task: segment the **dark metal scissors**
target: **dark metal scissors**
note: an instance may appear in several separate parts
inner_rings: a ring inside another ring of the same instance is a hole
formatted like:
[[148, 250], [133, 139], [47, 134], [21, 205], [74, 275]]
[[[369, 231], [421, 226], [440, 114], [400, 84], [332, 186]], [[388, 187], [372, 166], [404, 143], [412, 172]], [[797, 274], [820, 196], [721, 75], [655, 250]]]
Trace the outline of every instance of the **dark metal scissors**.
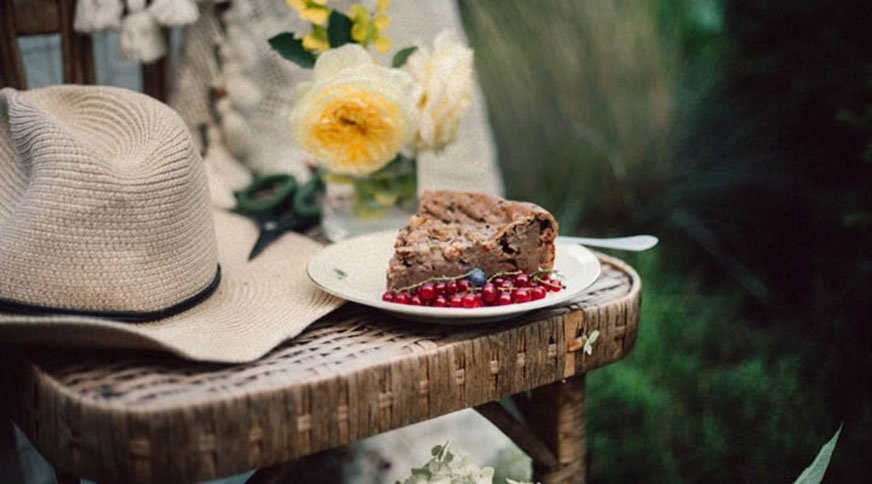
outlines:
[[275, 174], [256, 179], [247, 187], [236, 194], [238, 211], [253, 218], [258, 226], [260, 233], [247, 259], [251, 260], [287, 231], [304, 231], [320, 222], [320, 209], [318, 205], [318, 196], [323, 191], [324, 183], [318, 174], [314, 174], [308, 182], [299, 187], [293, 175], [285, 174]]

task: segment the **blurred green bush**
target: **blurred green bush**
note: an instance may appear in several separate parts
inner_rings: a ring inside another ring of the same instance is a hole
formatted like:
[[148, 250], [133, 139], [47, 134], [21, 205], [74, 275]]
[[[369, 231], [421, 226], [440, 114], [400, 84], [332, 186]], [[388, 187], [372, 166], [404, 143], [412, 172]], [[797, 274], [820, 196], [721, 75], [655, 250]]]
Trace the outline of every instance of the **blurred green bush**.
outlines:
[[779, 354], [771, 336], [740, 316], [741, 294], [725, 292], [707, 293], [698, 279], [671, 274], [659, 251], [632, 259], [646, 282], [640, 329], [635, 349], [626, 360], [591, 373], [588, 377], [589, 436], [588, 445], [592, 457], [591, 474], [593, 482], [792, 482], [813, 457], [820, 438], [832, 429], [821, 425], [828, 421], [821, 394], [802, 385], [798, 356]]
[[872, 456], [872, 330], [872, 164], [872, 5], [864, 0], [722, 2], [718, 0], [628, 0], [527, 2], [526, 1], [459, 2], [496, 135], [508, 196], [536, 201], [556, 213], [566, 234], [602, 235], [651, 230], [662, 237], [658, 255], [638, 260], [646, 287], [642, 332], [630, 359], [590, 375], [591, 475], [593, 481], [780, 481], [794, 479], [841, 420], [846, 425], [829, 474], [836, 481], [864, 480], [866, 463]]

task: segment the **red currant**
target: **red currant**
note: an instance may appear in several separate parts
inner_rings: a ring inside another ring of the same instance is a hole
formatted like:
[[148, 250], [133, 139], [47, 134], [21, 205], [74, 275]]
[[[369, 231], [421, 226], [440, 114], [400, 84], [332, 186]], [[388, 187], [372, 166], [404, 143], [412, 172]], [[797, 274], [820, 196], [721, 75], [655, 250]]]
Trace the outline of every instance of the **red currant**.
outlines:
[[561, 290], [562, 286], [560, 281], [548, 275], [542, 282], [545, 287], [552, 292], [556, 292]]
[[513, 296], [513, 301], [516, 303], [521, 303], [530, 302], [531, 298], [530, 292], [525, 288], [520, 288], [515, 290]]
[[471, 308], [475, 307], [476, 303], [476, 299], [474, 293], [467, 293], [461, 298], [461, 303], [464, 308]]
[[512, 280], [508, 279], [504, 279], [497, 287], [505, 289], [509, 289], [512, 288], [513, 284]]
[[514, 285], [517, 287], [525, 287], [529, 285], [530, 281], [530, 279], [528, 275], [524, 273], [522, 273], [515, 276], [514, 281]]
[[546, 290], [542, 287], [537, 285], [537, 286], [531, 288], [530, 290], [531, 300], [539, 300], [545, 298], [546, 294]]
[[394, 296], [394, 302], [400, 304], [409, 304], [411, 298], [408, 292], [406, 291], [401, 291]]
[[423, 305], [423, 300], [422, 302], [421, 298], [417, 295], [411, 297], [409, 304], [410, 304], [414, 306], [419, 306]]
[[393, 302], [395, 297], [394, 293], [392, 291], [388, 291], [384, 293], [383, 292], [382, 299], [383, 301], [388, 302]]
[[442, 295], [438, 295], [431, 305], [434, 307], [447, 307], [449, 303], [449, 301]]
[[437, 295], [446, 295], [446, 283], [444, 282], [439, 282], [435, 284], [435, 288]]
[[449, 306], [454, 308], [457, 307], [461, 307], [462, 305], [462, 296], [460, 295], [455, 295], [450, 299], [449, 304]]
[[488, 303], [493, 303], [497, 298], [497, 291], [495, 285], [492, 283], [487, 283], [483, 285], [481, 292], [481, 296], [484, 301]]
[[466, 279], [463, 279], [457, 282], [457, 291], [462, 293], [465, 292], [469, 291], [471, 285], [470, 281]]
[[499, 305], [508, 305], [512, 303], [512, 296], [510, 292], [506, 291], [505, 292], [501, 292], [498, 298], [497, 303]]
[[475, 302], [474, 308], [475, 307], [481, 307], [485, 306], [485, 304], [482, 298], [482, 293], [478, 292], [474, 294]]
[[502, 283], [505, 280], [501, 277], [497, 277], [492, 281], [495, 286], [499, 287]]
[[453, 295], [457, 293], [458, 291], [457, 282], [453, 280], [449, 281], [445, 284], [445, 291], [447, 295]]
[[423, 283], [418, 290], [417, 295], [423, 300], [428, 301], [434, 299], [437, 295], [437, 293], [434, 284], [430, 283]]

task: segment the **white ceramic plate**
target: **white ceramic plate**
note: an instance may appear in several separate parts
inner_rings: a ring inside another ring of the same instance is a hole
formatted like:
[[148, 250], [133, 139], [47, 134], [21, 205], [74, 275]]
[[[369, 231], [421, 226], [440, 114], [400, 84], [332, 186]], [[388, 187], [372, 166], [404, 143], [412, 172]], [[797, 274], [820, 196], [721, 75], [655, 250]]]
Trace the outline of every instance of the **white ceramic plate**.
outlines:
[[592, 252], [583, 246], [558, 244], [556, 248], [555, 268], [564, 277], [565, 289], [558, 292], [549, 292], [544, 299], [513, 305], [473, 308], [444, 308], [404, 305], [382, 301], [381, 296], [385, 292], [386, 272], [398, 231], [386, 231], [348, 239], [326, 247], [308, 262], [307, 272], [312, 281], [325, 291], [340, 298], [384, 310], [408, 319], [435, 323], [452, 324], [483, 323], [507, 319], [529, 311], [563, 303], [576, 298], [599, 277], [601, 269], [599, 261]]

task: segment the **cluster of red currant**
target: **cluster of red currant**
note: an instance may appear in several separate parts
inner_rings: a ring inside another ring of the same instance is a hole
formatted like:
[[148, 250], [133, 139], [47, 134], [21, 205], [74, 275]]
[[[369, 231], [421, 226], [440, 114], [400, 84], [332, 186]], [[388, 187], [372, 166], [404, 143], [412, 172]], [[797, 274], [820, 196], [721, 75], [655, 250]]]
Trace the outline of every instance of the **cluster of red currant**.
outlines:
[[538, 271], [529, 274], [521, 271], [496, 273], [489, 277], [478, 267], [467, 273], [456, 277], [434, 277], [414, 285], [394, 291], [385, 292], [382, 296], [383, 301], [416, 306], [449, 307], [470, 308], [516, 304], [543, 299], [549, 291], [556, 292], [564, 288], [560, 278], [552, 271]]

